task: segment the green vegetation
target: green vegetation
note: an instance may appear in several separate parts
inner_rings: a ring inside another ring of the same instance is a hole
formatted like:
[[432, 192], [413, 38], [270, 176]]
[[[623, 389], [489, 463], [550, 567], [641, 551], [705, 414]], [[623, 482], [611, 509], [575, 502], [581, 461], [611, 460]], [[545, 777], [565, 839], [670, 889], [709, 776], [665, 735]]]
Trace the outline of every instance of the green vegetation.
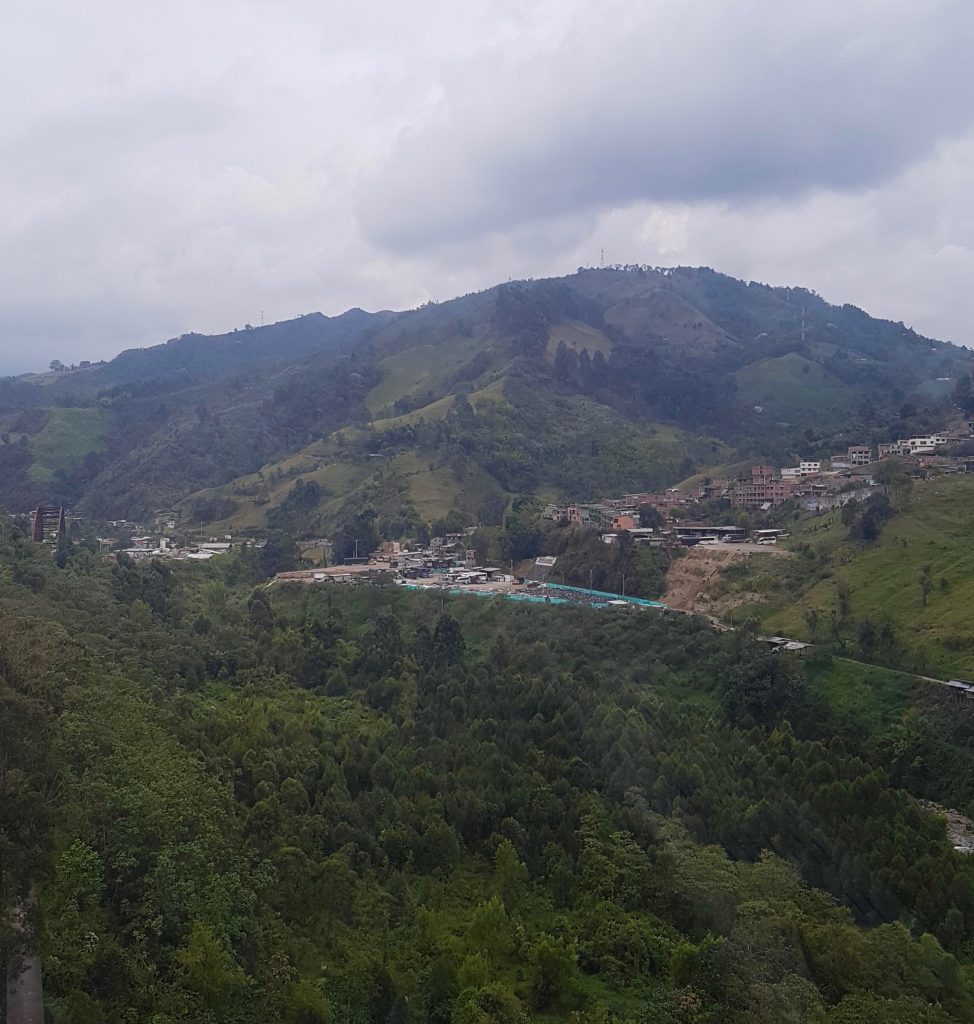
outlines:
[[[722, 589], [767, 598], [736, 609], [742, 629], [724, 634], [689, 616], [522, 606], [407, 593], [395, 587], [265, 586], [267, 575], [296, 564], [295, 537], [329, 534], [338, 559], [383, 540], [479, 526], [473, 542], [484, 561], [512, 563], [547, 550], [567, 583], [655, 596], [662, 590], [667, 555], [563, 527], [539, 528], [538, 499], [658, 489], [710, 468], [939, 426], [950, 400], [972, 410], [969, 355], [804, 291], [743, 284], [705, 269], [626, 268], [510, 285], [402, 314], [318, 316], [205, 341], [192, 335], [100, 365], [0, 383], [0, 502], [17, 509], [53, 497], [100, 517], [139, 516], [179, 501], [191, 522], [269, 531], [268, 545], [199, 565], [105, 563], [92, 537], [42, 549], [0, 525], [0, 954], [15, 974], [21, 941], [40, 951], [53, 1024], [151, 1020], [155, 1024], [527, 1024], [961, 1024], [974, 1018], [974, 862], [957, 854], [922, 798], [974, 814], [971, 708], [909, 672], [974, 674], [973, 480], [937, 480], [913, 487], [894, 465], [882, 468], [883, 494], [829, 515], [793, 520], [794, 559], [757, 559], [724, 572]], [[807, 663], [767, 653], [754, 637], [756, 616], [765, 628], [818, 642]], [[6, 910], [37, 906], [22, 940]], [[951, 398], [931, 381], [956, 379]]]
[[601, 331], [589, 325], [576, 320], [561, 320], [551, 325], [545, 354], [553, 362], [560, 342], [576, 353], [587, 352], [589, 357], [593, 357], [597, 351], [607, 357], [613, 348], [611, 340]]
[[778, 414], [786, 418], [797, 415], [804, 419], [810, 411], [820, 413], [848, 408], [850, 396], [849, 389], [819, 364], [796, 353], [789, 354], [756, 362], [736, 372], [734, 376], [740, 397], [750, 403], [761, 406], [770, 414]]
[[456, 338], [437, 345], [420, 345], [381, 360], [376, 365], [382, 380], [367, 394], [366, 403], [371, 413], [378, 418], [382, 417], [383, 411], [394, 407], [397, 400], [414, 394], [425, 395], [434, 394], [452, 379], [453, 373], [477, 351], [477, 345], [473, 338]]
[[828, 658], [823, 662], [811, 663], [807, 672], [810, 691], [828, 704], [837, 715], [857, 728], [864, 734], [875, 737], [889, 735], [902, 720], [905, 713], [913, 708], [931, 684], [921, 682], [914, 676], [893, 670], [846, 661], [836, 658]]
[[[970, 807], [971, 731], [948, 705], [915, 698], [893, 673], [862, 675], [856, 666], [802, 663], [763, 652], [746, 631], [724, 635], [689, 617], [545, 608], [407, 594], [396, 588], [261, 587], [257, 552], [183, 568], [103, 562], [85, 543], [63, 546], [58, 558], [3, 529], [0, 542], [0, 883], [7, 907], [34, 891], [51, 1021], [257, 1022], [592, 1024], [757, 1024], [761, 1022], [959, 1024], [973, 1015], [974, 863], [952, 851], [941, 820], [924, 810], [913, 795]], [[315, 494], [303, 483], [282, 513], [296, 514]], [[874, 700], [849, 696], [857, 687], [884, 692]], [[13, 935], [0, 931], [1, 954], [11, 956]]]
[[806, 636], [810, 611], [817, 616], [819, 638], [841, 642], [849, 654], [943, 677], [951, 673], [974, 678], [974, 627], [968, 610], [974, 605], [974, 552], [970, 541], [974, 518], [974, 480], [968, 477], [942, 477], [914, 486], [905, 507], [884, 523], [873, 541], [852, 537], [862, 516], [844, 524], [842, 512], [813, 517], [797, 523], [792, 543], [806, 555], [792, 570], [795, 574], [789, 585], [775, 595], [764, 625], [785, 635]]
[[65, 473], [92, 453], [101, 450], [103, 434], [106, 428], [106, 420], [100, 409], [82, 409], [56, 408], [49, 411], [49, 418], [41, 431], [30, 438], [29, 447], [33, 460], [29, 473], [30, 481], [36, 485], [50, 485], [58, 473]]
[[[633, 268], [582, 271], [558, 280], [518, 282], [400, 314], [352, 312], [331, 319], [319, 315], [208, 339], [189, 335], [147, 350], [125, 352], [112, 362], [0, 383], [0, 504], [23, 511], [37, 501], [60, 501], [98, 519], [144, 518], [156, 508], [187, 501], [225, 527], [258, 529], [300, 474], [316, 473], [324, 501], [306, 527], [331, 529], [356, 494], [372, 488], [377, 454], [389, 461], [404, 456], [432, 467], [440, 478], [430, 495], [405, 464], [392, 469], [411, 479], [408, 496], [419, 518], [475, 511], [477, 502], [502, 491], [510, 499], [560, 494], [591, 500], [612, 491], [668, 486], [705, 468], [756, 457], [784, 461], [799, 449], [824, 454], [854, 438], [882, 440], [897, 432], [939, 427], [951, 400], [938, 379], [969, 380], [968, 354], [848, 307], [831, 307], [809, 291], [740, 283], [703, 267], [658, 271]], [[34, 414], [51, 416], [49, 425], [16, 422]]]

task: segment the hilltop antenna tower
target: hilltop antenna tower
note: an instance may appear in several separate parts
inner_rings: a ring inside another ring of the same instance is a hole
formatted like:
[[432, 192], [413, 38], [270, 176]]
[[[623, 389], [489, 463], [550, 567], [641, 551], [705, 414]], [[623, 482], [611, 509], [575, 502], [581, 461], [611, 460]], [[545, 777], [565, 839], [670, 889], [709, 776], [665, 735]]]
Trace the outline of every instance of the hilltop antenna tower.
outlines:
[[264, 325], [264, 312], [262, 309], [260, 312], [260, 326], [263, 327]]
[[801, 335], [801, 340], [804, 344], [806, 335], [805, 334], [806, 329], [805, 314], [805, 307], [806, 306], [802, 305]]
[[604, 246], [600, 251], [600, 267], [604, 267]]

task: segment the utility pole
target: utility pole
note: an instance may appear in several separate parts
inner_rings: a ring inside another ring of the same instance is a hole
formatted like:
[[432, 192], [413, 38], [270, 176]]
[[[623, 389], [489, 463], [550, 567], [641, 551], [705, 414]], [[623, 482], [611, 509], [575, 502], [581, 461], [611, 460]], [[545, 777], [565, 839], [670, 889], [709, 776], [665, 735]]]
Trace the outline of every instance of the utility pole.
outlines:
[[589, 590], [593, 590], [593, 577], [594, 567], [590, 567], [589, 574]]

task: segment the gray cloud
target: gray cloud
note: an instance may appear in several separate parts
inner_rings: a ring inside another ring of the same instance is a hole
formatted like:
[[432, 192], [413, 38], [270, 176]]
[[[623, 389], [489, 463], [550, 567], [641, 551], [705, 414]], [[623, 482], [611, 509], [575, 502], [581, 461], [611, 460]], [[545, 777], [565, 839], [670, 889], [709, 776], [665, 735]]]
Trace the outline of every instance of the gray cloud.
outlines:
[[178, 0], [162, 5], [103, 0], [92, 10], [64, 0], [38, 0], [7, 11], [0, 65], [0, 373], [107, 355], [191, 330], [216, 331], [319, 309], [406, 307], [518, 277], [564, 273], [605, 254], [618, 262], [705, 263], [745, 277], [806, 285], [941, 336], [970, 341], [966, 283], [974, 273], [974, 207], [968, 184], [974, 155], [964, 45], [970, 40], [974, 8], [963, 2], [740, 0], [654, 0], [643, 5], [572, 0], [376, 3], [354, 9], [307, 0]]
[[684, 0], [680, 3], [608, 4], [578, 21], [560, 47], [509, 61], [499, 53], [452, 70], [435, 123], [402, 132], [388, 158], [364, 185], [360, 211], [366, 231], [380, 243], [404, 249], [472, 237], [537, 218], [640, 201], [745, 200], [793, 196], [811, 188], [856, 189], [884, 180], [974, 122], [966, 53], [974, 31], [974, 8], [964, 0], [942, 0], [933, 4], [782, 0], [729, 4]]

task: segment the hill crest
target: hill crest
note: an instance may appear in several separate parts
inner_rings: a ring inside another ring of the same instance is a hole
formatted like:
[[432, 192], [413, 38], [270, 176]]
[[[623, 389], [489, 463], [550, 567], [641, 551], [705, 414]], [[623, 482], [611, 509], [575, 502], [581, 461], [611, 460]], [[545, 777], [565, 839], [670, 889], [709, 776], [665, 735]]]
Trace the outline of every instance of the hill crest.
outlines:
[[[239, 479], [273, 472], [310, 445], [345, 445], [333, 458], [362, 468], [343, 500], [352, 505], [375, 475], [374, 456], [399, 452], [452, 469], [457, 485], [444, 500], [464, 502], [463, 490], [501, 500], [544, 492], [667, 484], [716, 461], [703, 452], [772, 458], [804, 443], [848, 432], [883, 434], [904, 408], [933, 409], [945, 400], [943, 380], [970, 373], [971, 352], [918, 335], [901, 324], [872, 318], [854, 306], [831, 306], [812, 291], [738, 281], [707, 268], [579, 268], [569, 277], [513, 282], [404, 312], [350, 310], [334, 318], [315, 313], [280, 323], [211, 337], [191, 334], [148, 349], [130, 349], [105, 364], [64, 373], [0, 381], [0, 431], [9, 437], [0, 454], [7, 476], [0, 501], [15, 509], [39, 500], [60, 500], [104, 519], [140, 515], [195, 495], [224, 494]], [[84, 434], [67, 441], [17, 427], [26, 409], [86, 410]], [[487, 394], [494, 400], [470, 404], [466, 396]]]

